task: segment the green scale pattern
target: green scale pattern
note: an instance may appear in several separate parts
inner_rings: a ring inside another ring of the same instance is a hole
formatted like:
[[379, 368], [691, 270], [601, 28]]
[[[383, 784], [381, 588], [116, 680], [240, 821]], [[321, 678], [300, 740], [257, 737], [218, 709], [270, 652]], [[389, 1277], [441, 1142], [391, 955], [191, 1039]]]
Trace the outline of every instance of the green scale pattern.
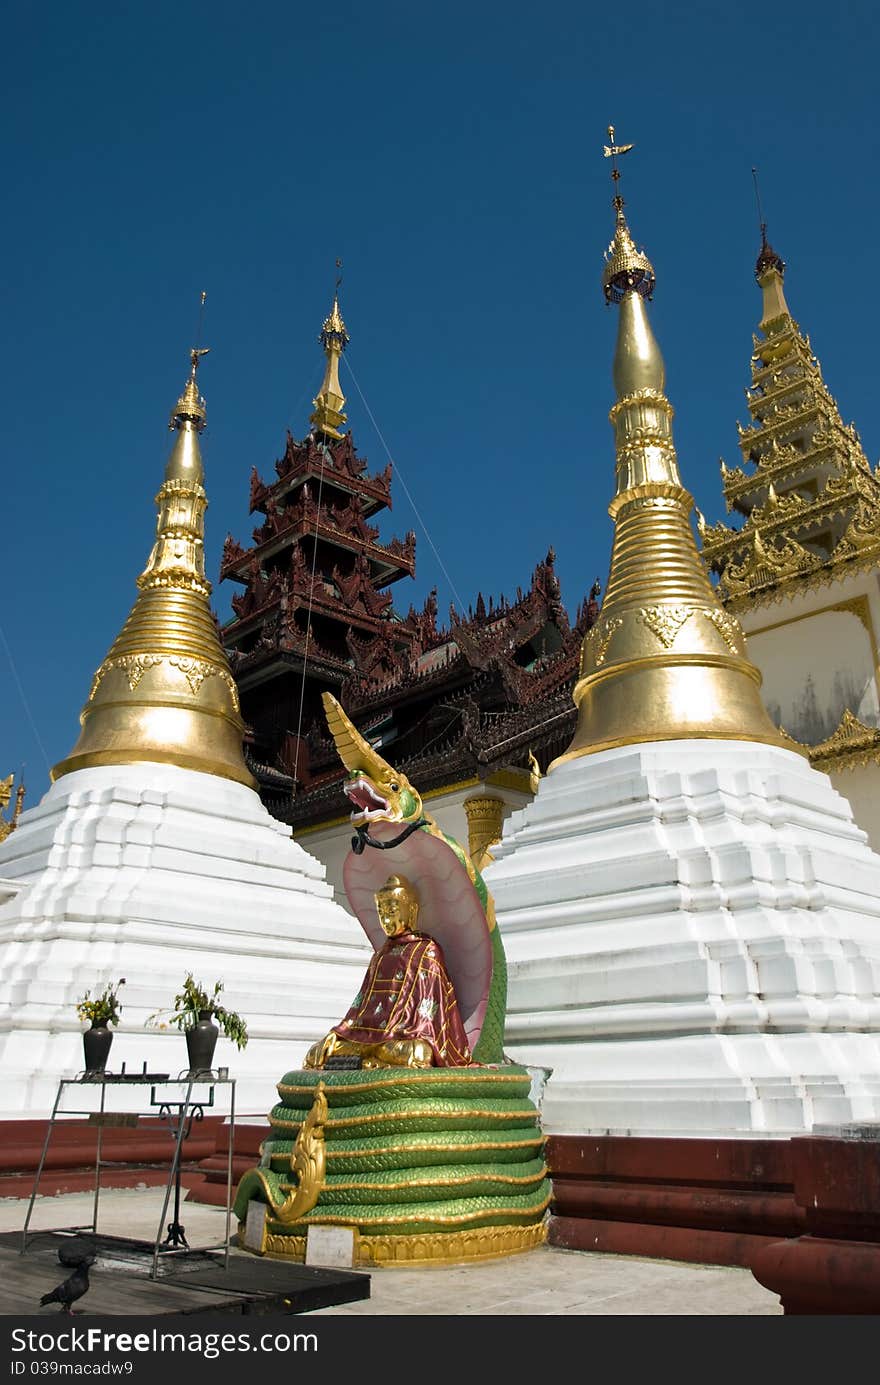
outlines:
[[[263, 1143], [260, 1166], [242, 1177], [235, 1200], [235, 1216], [244, 1221], [250, 1199], [268, 1203], [267, 1229], [274, 1234], [301, 1237], [312, 1223], [355, 1226], [364, 1234], [402, 1235], [541, 1222], [550, 1200], [551, 1187], [543, 1157], [544, 1141], [535, 1104], [529, 1099], [529, 1071], [513, 1063], [494, 1066], [452, 1069], [290, 1072], [277, 1085], [282, 1100], [270, 1113], [271, 1136]], [[299, 1127], [310, 1110], [317, 1084], [322, 1081], [329, 1108], [325, 1126], [326, 1176], [316, 1207], [296, 1224], [284, 1225], [272, 1216], [291, 1190], [290, 1159]]]

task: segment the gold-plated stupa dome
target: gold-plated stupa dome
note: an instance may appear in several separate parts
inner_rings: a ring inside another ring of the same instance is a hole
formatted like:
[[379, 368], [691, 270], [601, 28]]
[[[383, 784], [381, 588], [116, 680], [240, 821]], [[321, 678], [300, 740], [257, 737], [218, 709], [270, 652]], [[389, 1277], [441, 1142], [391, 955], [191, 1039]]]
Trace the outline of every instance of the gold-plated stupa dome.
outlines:
[[[600, 616], [583, 641], [579, 676], [573, 694], [578, 710], [577, 728], [569, 749], [554, 764], [623, 745], [691, 738], [718, 738], [786, 745], [760, 700], [760, 673], [747, 657], [743, 632], [737, 620], [723, 609], [700, 560], [690, 522], [693, 499], [681, 482], [672, 435], [673, 410], [666, 396], [664, 362], [650, 325], [646, 304], [656, 287], [653, 268], [645, 253], [636, 249], [624, 216], [622, 199], [615, 195], [616, 232], [606, 257], [603, 285], [606, 302], [620, 305], [613, 375], [617, 399], [610, 413], [616, 441], [616, 491], [608, 510], [615, 524], [610, 570]], [[633, 146], [617, 147], [612, 143], [606, 154], [617, 155]]]
[[204, 515], [207, 505], [199, 438], [206, 421], [206, 405], [197, 388], [197, 368], [204, 350], [191, 351], [191, 374], [170, 418], [176, 436], [157, 498], [157, 537], [144, 571], [137, 580], [139, 595], [117, 639], [94, 676], [89, 698], [81, 714], [81, 734], [71, 754], [52, 769], [53, 781], [72, 771], [95, 766], [158, 762], [218, 775], [255, 788], [256, 784], [245, 763], [242, 746], [243, 725], [237, 691], [209, 604], [211, 586], [204, 574]]
[[326, 365], [324, 377], [320, 391], [313, 401], [314, 411], [309, 418], [316, 431], [338, 439], [342, 436], [340, 429], [348, 420], [343, 410], [345, 400], [339, 380], [339, 363], [341, 355], [350, 339], [339, 309], [338, 294], [339, 283], [337, 282], [331, 312], [324, 322], [319, 339], [325, 351]]

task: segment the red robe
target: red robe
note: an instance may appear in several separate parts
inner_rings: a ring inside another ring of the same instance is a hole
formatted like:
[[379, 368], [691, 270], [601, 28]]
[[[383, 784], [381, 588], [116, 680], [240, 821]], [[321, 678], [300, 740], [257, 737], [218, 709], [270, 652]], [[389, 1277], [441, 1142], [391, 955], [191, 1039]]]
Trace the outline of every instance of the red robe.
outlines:
[[396, 1039], [422, 1039], [432, 1046], [435, 1066], [468, 1066], [472, 1061], [453, 986], [447, 971], [441, 945], [428, 935], [404, 931], [390, 939], [372, 958], [359, 991], [345, 1017], [334, 1029], [341, 1039], [364, 1043], [376, 1043]]

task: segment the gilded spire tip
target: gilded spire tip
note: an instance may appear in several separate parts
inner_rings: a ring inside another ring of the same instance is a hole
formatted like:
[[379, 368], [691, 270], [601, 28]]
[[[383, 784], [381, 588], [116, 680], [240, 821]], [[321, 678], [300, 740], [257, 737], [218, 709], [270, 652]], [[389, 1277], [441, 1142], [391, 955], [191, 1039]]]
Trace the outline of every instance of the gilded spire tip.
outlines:
[[609, 144], [603, 146], [604, 157], [611, 159], [611, 177], [615, 192], [612, 201], [616, 216], [615, 234], [605, 254], [605, 264], [602, 281], [606, 303], [620, 303], [627, 292], [635, 292], [644, 298], [651, 299], [656, 282], [653, 267], [643, 250], [636, 249], [623, 211], [624, 201], [619, 191], [620, 172], [616, 160], [633, 149], [633, 143], [616, 145], [614, 125], [608, 125]]
[[761, 236], [761, 248], [755, 264], [755, 278], [759, 284], [769, 269], [775, 269], [783, 278], [785, 270], [785, 263], [768, 242], [766, 233], [767, 227], [763, 214], [758, 184], [757, 169], [753, 166], [752, 171], [759, 222], [759, 228]]
[[201, 358], [211, 350], [207, 347], [193, 347], [190, 352], [190, 376], [170, 416], [169, 429], [180, 429], [186, 421], [191, 421], [199, 432], [203, 431], [207, 419], [205, 399], [199, 394], [197, 383], [197, 372]]
[[350, 338], [339, 309], [339, 289], [341, 285], [341, 261], [336, 259], [337, 274], [331, 311], [324, 321], [319, 338], [327, 359], [325, 373], [320, 392], [313, 401], [314, 411], [310, 417], [310, 421], [318, 432], [337, 438], [341, 437], [340, 427], [348, 420], [343, 411], [345, 400], [339, 381], [339, 360]]
[[785, 272], [785, 263], [769, 243], [766, 236], [766, 224], [762, 223], [761, 228], [762, 243], [755, 267], [755, 278], [759, 284], [763, 277], [770, 269], [775, 269], [782, 278]]
[[332, 346], [341, 353], [350, 340], [350, 338], [339, 309], [339, 292], [342, 282], [341, 268], [343, 263], [337, 258], [336, 263], [337, 274], [335, 282], [332, 308], [330, 314], [324, 321], [319, 339], [326, 352]]

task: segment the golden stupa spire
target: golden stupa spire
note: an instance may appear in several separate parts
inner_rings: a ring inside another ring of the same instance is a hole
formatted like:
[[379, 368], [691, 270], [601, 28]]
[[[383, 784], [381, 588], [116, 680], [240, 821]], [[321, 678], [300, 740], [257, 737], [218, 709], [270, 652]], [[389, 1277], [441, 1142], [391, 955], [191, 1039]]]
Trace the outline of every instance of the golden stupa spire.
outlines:
[[[326, 357], [326, 367], [321, 389], [313, 401], [314, 411], [309, 418], [316, 431], [337, 438], [341, 438], [340, 426], [346, 424], [347, 416], [342, 412], [345, 401], [339, 379], [339, 360], [350, 338], [340, 313], [338, 297], [341, 284], [341, 275], [337, 274], [332, 308], [329, 316], [325, 319], [319, 339], [324, 349]], [[336, 260], [337, 271], [341, 268], [341, 261]]]
[[207, 505], [199, 437], [206, 424], [206, 408], [197, 386], [198, 363], [208, 348], [192, 349], [190, 375], [171, 416], [170, 427], [177, 433], [156, 500], [158, 512], [156, 541], [137, 584], [140, 593], [118, 637], [94, 677], [89, 698], [81, 714], [81, 733], [72, 753], [53, 768], [51, 779], [88, 767], [155, 761], [218, 775], [255, 788], [256, 784], [244, 761], [238, 694], [209, 603], [211, 586], [204, 574], [204, 515]]
[[606, 302], [620, 306], [613, 374], [617, 399], [610, 413], [616, 441], [616, 488], [609, 510], [615, 524], [610, 570], [600, 616], [583, 641], [579, 679], [573, 693], [579, 719], [571, 746], [554, 764], [617, 746], [674, 739], [717, 738], [785, 744], [760, 700], [760, 673], [748, 659], [740, 623], [723, 610], [701, 562], [689, 520], [694, 501], [680, 479], [672, 434], [672, 408], [666, 396], [664, 362], [649, 322], [646, 304], [656, 287], [653, 266], [631, 237], [618, 188], [617, 157], [633, 147], [615, 145], [613, 126], [604, 154], [612, 159], [616, 231], [607, 253], [602, 283]]
[[786, 264], [767, 241], [767, 225], [763, 218], [757, 175], [757, 169], [753, 167], [752, 172], [758, 211], [761, 239], [761, 248], [755, 265], [755, 277], [763, 293], [763, 311], [760, 326], [762, 332], [768, 323], [784, 316], [791, 317], [784, 295], [783, 283]]

